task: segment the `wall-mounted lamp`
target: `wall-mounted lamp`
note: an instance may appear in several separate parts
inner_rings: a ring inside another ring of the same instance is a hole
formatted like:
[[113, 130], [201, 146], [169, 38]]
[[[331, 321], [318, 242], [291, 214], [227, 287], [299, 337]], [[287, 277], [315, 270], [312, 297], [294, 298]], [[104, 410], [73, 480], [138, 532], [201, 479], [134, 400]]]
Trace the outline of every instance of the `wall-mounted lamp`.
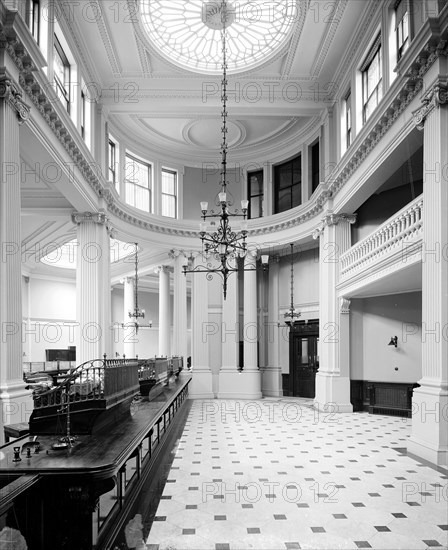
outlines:
[[392, 345], [396, 347], [397, 349], [398, 338], [397, 336], [393, 336], [390, 341], [388, 345]]

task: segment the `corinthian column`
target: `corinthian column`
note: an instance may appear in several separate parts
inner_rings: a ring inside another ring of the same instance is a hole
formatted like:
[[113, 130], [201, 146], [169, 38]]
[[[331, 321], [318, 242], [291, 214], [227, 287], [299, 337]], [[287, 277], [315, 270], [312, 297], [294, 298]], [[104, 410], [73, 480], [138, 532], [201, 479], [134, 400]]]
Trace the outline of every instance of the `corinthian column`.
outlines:
[[[230, 273], [227, 283], [227, 293], [226, 300], [223, 300], [222, 305], [221, 342], [222, 342], [221, 353], [221, 368], [219, 374], [219, 389], [218, 398], [238, 398], [240, 390], [239, 384], [241, 380], [241, 374], [238, 370], [239, 323], [238, 278], [238, 272]], [[228, 260], [229, 268], [236, 268], [236, 257]]]
[[131, 277], [127, 277], [123, 280], [124, 288], [124, 300], [123, 317], [124, 321], [123, 334], [124, 338], [123, 343], [123, 351], [126, 358], [135, 358], [135, 345], [137, 338], [135, 323], [135, 319], [129, 317], [129, 312], [134, 311], [135, 303], [135, 280]]
[[256, 264], [256, 253], [249, 251], [245, 255], [244, 287], [244, 320], [243, 324], [244, 358], [244, 368], [242, 374], [242, 380], [240, 386], [241, 398], [256, 399], [261, 398], [261, 376], [258, 366], [258, 346], [259, 331], [257, 311], [257, 274], [255, 270]]
[[110, 228], [108, 220], [104, 211], [94, 212], [76, 213], [72, 215], [73, 222], [77, 224], [77, 238], [78, 242], [76, 280], [77, 308], [77, 321], [79, 325], [79, 330], [76, 351], [76, 360], [78, 365], [92, 359], [102, 358], [103, 354], [111, 355], [111, 313], [110, 270]]
[[30, 391], [26, 390], [23, 380], [22, 355], [22, 302], [21, 279], [21, 218], [19, 125], [28, 119], [29, 109], [22, 100], [22, 94], [18, 86], [6, 72], [0, 72], [0, 240], [2, 247], [2, 258], [0, 264], [0, 325], [2, 333], [2, 339], [0, 347], [0, 402], [2, 409], [0, 432], [0, 442], [3, 443], [3, 425], [20, 422], [27, 422], [33, 407]]
[[[416, 126], [424, 131], [423, 152], [424, 156], [423, 191], [424, 221], [423, 229], [422, 270], [422, 377], [419, 381], [420, 387], [414, 390], [412, 408], [412, 432], [407, 451], [440, 465], [448, 466], [448, 268], [447, 254], [448, 248], [448, 188], [446, 174], [448, 163], [448, 112], [447, 108], [448, 88], [446, 84], [438, 82], [429, 89], [423, 100], [423, 106], [414, 114]], [[441, 66], [440, 73], [447, 72]], [[436, 62], [434, 70], [439, 66]]]
[[[351, 243], [350, 224], [354, 223], [356, 216], [348, 214], [329, 214], [324, 217], [319, 227], [312, 236], [316, 239], [320, 237], [319, 272], [319, 307], [320, 311], [319, 326], [319, 370], [316, 376], [316, 384], [315, 407], [325, 411], [330, 403], [339, 412], [353, 412], [350, 400], [350, 371], [349, 358], [346, 352], [349, 348], [349, 317], [347, 313], [347, 302], [341, 303], [336, 288], [339, 281], [340, 266], [339, 257], [349, 248]], [[341, 327], [344, 333], [344, 341], [341, 337]]]
[[279, 346], [280, 331], [277, 326], [279, 315], [279, 260], [277, 256], [270, 262], [269, 269], [268, 306], [268, 323], [264, 330], [266, 336], [268, 341], [268, 365], [262, 369], [262, 391], [264, 396], [277, 397], [283, 395], [281, 373]]
[[170, 353], [170, 273], [167, 266], [160, 266], [157, 268], [159, 275], [159, 355], [169, 357]]
[[179, 356], [184, 358], [184, 364], [185, 368], [188, 353], [187, 344], [187, 293], [186, 276], [183, 272], [183, 264], [187, 261], [185, 255], [180, 251], [173, 252], [174, 262], [174, 296], [173, 329], [173, 355]]
[[[206, 335], [206, 327], [208, 323], [208, 282], [205, 274], [197, 272], [191, 275], [192, 279], [192, 360], [193, 378], [190, 385], [189, 397], [194, 398], [213, 398], [214, 394], [212, 388], [212, 376], [209, 359], [209, 345]], [[194, 261], [195, 267], [199, 267], [204, 261], [202, 255], [197, 255]]]

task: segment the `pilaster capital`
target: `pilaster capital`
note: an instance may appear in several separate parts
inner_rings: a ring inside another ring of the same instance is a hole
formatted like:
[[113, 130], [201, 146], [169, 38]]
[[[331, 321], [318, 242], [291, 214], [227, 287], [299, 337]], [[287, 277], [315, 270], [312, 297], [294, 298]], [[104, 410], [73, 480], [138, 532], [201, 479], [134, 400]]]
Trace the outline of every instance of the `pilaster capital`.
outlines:
[[106, 229], [111, 237], [115, 236], [114, 235], [114, 230], [108, 217], [104, 210], [100, 210], [97, 212], [72, 212], [72, 222], [77, 225], [84, 223], [95, 223], [99, 225], [105, 225]]
[[26, 104], [22, 98], [22, 92], [19, 86], [10, 76], [6, 71], [0, 71], [0, 99], [2, 99], [9, 102], [11, 106], [17, 111], [18, 124], [22, 124], [29, 119], [30, 111], [30, 107]]
[[341, 297], [340, 300], [340, 313], [343, 314], [349, 314], [350, 312], [350, 308], [351, 300], [344, 297]]
[[328, 213], [322, 220], [317, 228], [312, 235], [314, 239], [318, 239], [323, 233], [326, 227], [337, 225], [340, 223], [345, 223], [352, 224], [356, 222], [357, 216], [356, 214], [348, 214], [342, 213], [340, 214]]
[[433, 110], [448, 103], [448, 86], [447, 82], [441, 81], [439, 80], [428, 90], [422, 99], [422, 106], [416, 110], [412, 112], [414, 123], [418, 130], [423, 130], [426, 119]]

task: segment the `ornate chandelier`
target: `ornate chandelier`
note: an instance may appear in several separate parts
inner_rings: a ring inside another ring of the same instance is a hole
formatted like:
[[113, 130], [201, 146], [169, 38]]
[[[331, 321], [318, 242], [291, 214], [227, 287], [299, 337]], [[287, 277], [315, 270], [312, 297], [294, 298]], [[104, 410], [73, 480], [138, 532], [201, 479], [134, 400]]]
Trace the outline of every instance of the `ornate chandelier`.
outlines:
[[134, 243], [135, 245], [135, 275], [134, 298], [134, 310], [128, 312], [129, 318], [134, 320], [133, 324], [135, 328], [136, 333], [138, 333], [139, 326], [138, 319], [145, 317], [145, 310], [143, 309], [140, 310], [138, 304], [138, 243]]
[[293, 256], [293, 248], [294, 244], [290, 243], [291, 251], [291, 265], [290, 269], [291, 271], [290, 294], [290, 309], [284, 313], [284, 318], [289, 320], [284, 321], [289, 325], [294, 324], [294, 319], [300, 317], [301, 313], [294, 308], [294, 279]]
[[[223, 279], [223, 295], [225, 301], [227, 292], [227, 279], [231, 273], [239, 271], [236, 261], [238, 256], [243, 257], [247, 254], [247, 224], [248, 200], [241, 200], [241, 210], [230, 211], [229, 207], [233, 206], [231, 195], [227, 191], [228, 182], [227, 177], [227, 154], [228, 150], [227, 135], [228, 131], [227, 124], [228, 113], [227, 108], [227, 67], [226, 25], [231, 24], [235, 18], [234, 8], [225, 0], [219, 5], [215, 2], [208, 2], [204, 7], [204, 12], [207, 16], [203, 22], [211, 28], [221, 31], [223, 67], [221, 100], [222, 104], [221, 117], [222, 121], [221, 130], [222, 138], [220, 151], [221, 157], [221, 189], [216, 198], [215, 204], [220, 210], [216, 212], [208, 209], [208, 202], [201, 202], [202, 221], [200, 225], [200, 236], [205, 256], [208, 261], [206, 265], [198, 265], [194, 267], [187, 265], [183, 266], [183, 273], [207, 273], [207, 278], [211, 279], [214, 273], [220, 274]], [[206, 220], [213, 217], [219, 221], [218, 229], [208, 233]], [[231, 228], [229, 219], [242, 217], [240, 231], [235, 231]], [[268, 255], [262, 255], [261, 259], [262, 265], [266, 268], [268, 261]], [[257, 267], [245, 267], [244, 270], [255, 270]]]

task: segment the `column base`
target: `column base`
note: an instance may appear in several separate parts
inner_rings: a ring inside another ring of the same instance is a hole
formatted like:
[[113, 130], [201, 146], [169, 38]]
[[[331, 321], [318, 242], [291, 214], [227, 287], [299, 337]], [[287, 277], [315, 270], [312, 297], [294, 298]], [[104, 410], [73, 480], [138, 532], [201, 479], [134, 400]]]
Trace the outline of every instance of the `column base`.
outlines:
[[194, 399], [214, 399], [215, 396], [213, 392], [213, 378], [211, 370], [192, 370], [192, 379], [189, 386], [189, 398]]
[[412, 430], [407, 447], [408, 452], [426, 460], [436, 465], [448, 467], [448, 389], [444, 389], [439, 387], [428, 386], [421, 382], [421, 386], [413, 390], [412, 407]]
[[350, 401], [350, 378], [346, 377], [336, 376], [331, 373], [322, 373], [318, 372], [316, 375], [316, 392], [314, 402], [314, 407], [318, 410], [324, 412], [330, 412], [349, 413], [353, 412], [353, 406]]
[[220, 383], [218, 396], [222, 399], [262, 399], [261, 386], [261, 376], [259, 370], [249, 371], [244, 370], [234, 372], [224, 371], [220, 372]]
[[0, 443], [4, 445], [4, 425], [20, 423], [28, 423], [29, 419], [34, 407], [34, 403], [32, 397], [32, 392], [25, 389], [25, 384], [21, 381], [14, 383], [6, 384], [0, 387], [0, 405], [1, 409], [0, 432]]
[[261, 369], [261, 379], [262, 395], [265, 397], [283, 397], [282, 380], [282, 372], [281, 367], [268, 366]]

